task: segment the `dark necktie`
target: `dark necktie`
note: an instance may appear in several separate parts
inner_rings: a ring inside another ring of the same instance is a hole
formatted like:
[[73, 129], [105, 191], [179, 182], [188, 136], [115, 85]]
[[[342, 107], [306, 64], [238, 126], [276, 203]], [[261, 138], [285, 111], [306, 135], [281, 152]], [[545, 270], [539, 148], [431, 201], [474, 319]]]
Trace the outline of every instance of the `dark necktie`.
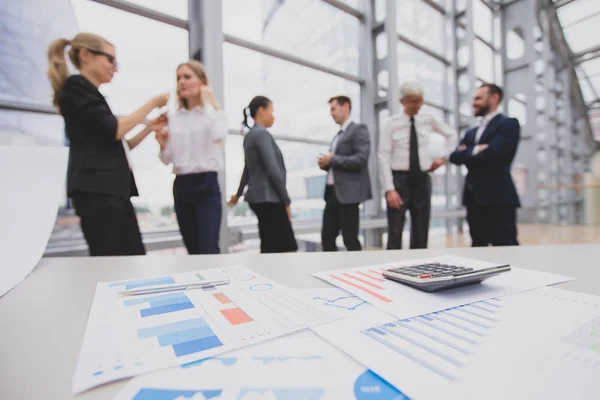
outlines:
[[419, 160], [418, 147], [418, 143], [417, 132], [415, 126], [415, 122], [414, 117], [409, 118], [411, 122], [410, 133], [410, 150], [409, 167], [409, 171], [410, 175], [417, 176], [421, 174], [421, 169]]

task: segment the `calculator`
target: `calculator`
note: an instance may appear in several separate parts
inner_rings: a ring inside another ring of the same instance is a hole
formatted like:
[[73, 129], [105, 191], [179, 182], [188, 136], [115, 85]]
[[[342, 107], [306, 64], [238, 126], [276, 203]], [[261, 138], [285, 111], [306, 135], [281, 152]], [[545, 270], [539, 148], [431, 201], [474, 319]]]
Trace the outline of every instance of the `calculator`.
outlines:
[[510, 271], [510, 265], [500, 265], [476, 269], [469, 267], [440, 263], [424, 263], [420, 264], [387, 269], [382, 271], [384, 277], [426, 292], [433, 292], [462, 286], [480, 282], [484, 280], [504, 272]]

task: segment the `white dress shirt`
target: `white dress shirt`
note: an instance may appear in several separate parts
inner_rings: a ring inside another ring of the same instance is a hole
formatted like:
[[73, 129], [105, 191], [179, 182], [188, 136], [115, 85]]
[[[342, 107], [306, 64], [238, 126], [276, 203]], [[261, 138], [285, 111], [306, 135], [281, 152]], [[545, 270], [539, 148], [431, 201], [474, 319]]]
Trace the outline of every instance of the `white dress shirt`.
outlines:
[[[378, 152], [381, 184], [385, 191], [394, 190], [392, 171], [408, 171], [410, 159], [410, 131], [411, 125], [410, 116], [403, 112], [390, 117], [386, 122], [381, 131]], [[430, 137], [433, 132], [440, 134], [446, 138], [444, 154], [448, 157], [455, 149], [458, 138], [457, 132], [449, 126], [432, 115], [424, 113], [420, 113], [414, 117], [418, 140], [418, 151], [421, 170], [426, 171], [430, 169], [433, 159], [429, 149]]]
[[210, 104], [203, 107], [197, 106], [189, 110], [182, 108], [169, 117], [169, 140], [165, 150], [160, 151], [160, 160], [167, 165], [173, 163], [173, 172], [178, 175], [206, 172], [217, 172], [223, 169], [224, 162], [223, 157], [222, 144], [228, 132], [226, 116], [224, 110], [217, 110]]
[[475, 141], [475, 146], [472, 151], [471, 156], [473, 156], [477, 155], [479, 151], [479, 147], [477, 145], [482, 136], [490, 121], [498, 115], [500, 114], [500, 111], [495, 111], [483, 117], [478, 128], [476, 132]]
[[[349, 117], [341, 126], [340, 128], [340, 132], [335, 136], [332, 142], [331, 149], [332, 152], [335, 152], [336, 146], [340, 138], [346, 130], [352, 121]], [[333, 169], [330, 167], [327, 174], [327, 185], [334, 185], [334, 180]]]
[[478, 144], [481, 137], [483, 133], [487, 127], [490, 121], [500, 114], [500, 111], [495, 111], [483, 117], [477, 130], [475, 140], [475, 144]]

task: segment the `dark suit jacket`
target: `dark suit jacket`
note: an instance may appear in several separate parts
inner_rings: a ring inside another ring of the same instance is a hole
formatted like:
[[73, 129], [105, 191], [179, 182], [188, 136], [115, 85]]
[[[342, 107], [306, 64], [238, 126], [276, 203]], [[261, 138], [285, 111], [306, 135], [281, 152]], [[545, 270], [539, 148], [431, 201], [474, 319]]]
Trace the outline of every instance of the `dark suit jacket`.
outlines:
[[470, 197], [478, 206], [496, 206], [519, 207], [520, 203], [518, 195], [510, 173], [512, 162], [515, 156], [520, 138], [520, 126], [518, 120], [499, 114], [489, 122], [480, 139], [478, 144], [489, 144], [487, 149], [473, 156], [472, 151], [476, 144], [475, 139], [477, 128], [473, 128], [467, 131], [460, 143], [465, 145], [468, 149], [461, 151], [456, 151], [450, 155], [450, 162], [459, 165], [464, 164], [468, 169], [463, 196], [463, 202], [467, 197], [467, 191], [472, 192]]
[[330, 165], [325, 170], [333, 169], [334, 185], [335, 192], [338, 199], [341, 204], [356, 204], [372, 198], [371, 187], [368, 166], [368, 161], [370, 153], [370, 137], [366, 125], [352, 122], [337, 140], [334, 153], [331, 159]]
[[128, 163], [122, 142], [116, 139], [117, 125], [117, 118], [111, 111], [104, 97], [91, 82], [81, 75], [74, 75], [68, 78], [59, 99], [60, 114], [64, 117], [66, 133], [70, 143], [69, 164], [67, 182], [67, 195], [71, 197], [77, 193], [89, 193], [109, 195], [125, 199], [138, 195], [136, 184]]
[[265, 128], [256, 123], [246, 135], [243, 143], [245, 158], [245, 165], [244, 170], [237, 193], [238, 197], [242, 195], [245, 187], [248, 186], [245, 196], [246, 201], [250, 203], [282, 203], [287, 206], [291, 203], [286, 188], [286, 169], [282, 153], [271, 134]]

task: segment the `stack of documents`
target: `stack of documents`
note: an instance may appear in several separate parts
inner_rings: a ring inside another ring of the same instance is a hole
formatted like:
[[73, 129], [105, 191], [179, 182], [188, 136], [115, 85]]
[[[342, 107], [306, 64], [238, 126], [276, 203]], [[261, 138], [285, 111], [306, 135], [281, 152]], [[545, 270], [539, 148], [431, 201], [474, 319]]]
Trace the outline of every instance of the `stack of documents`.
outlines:
[[[429, 294], [383, 278], [381, 270], [402, 265], [397, 263], [323, 272], [314, 275], [339, 287], [326, 289], [288, 289], [248, 269], [236, 266], [146, 279], [98, 284], [74, 381], [75, 393], [115, 379], [137, 375], [118, 396], [117, 400], [208, 399], [347, 399], [370, 400], [411, 398], [415, 399], [546, 398], [572, 397], [575, 387], [579, 398], [594, 398], [600, 389], [600, 298], [546, 287], [571, 278], [516, 268], [482, 283]], [[475, 265], [481, 262], [453, 257], [411, 261]], [[220, 283], [181, 290], [167, 287], [197, 282]], [[134, 294], [147, 289], [153, 293]]]

